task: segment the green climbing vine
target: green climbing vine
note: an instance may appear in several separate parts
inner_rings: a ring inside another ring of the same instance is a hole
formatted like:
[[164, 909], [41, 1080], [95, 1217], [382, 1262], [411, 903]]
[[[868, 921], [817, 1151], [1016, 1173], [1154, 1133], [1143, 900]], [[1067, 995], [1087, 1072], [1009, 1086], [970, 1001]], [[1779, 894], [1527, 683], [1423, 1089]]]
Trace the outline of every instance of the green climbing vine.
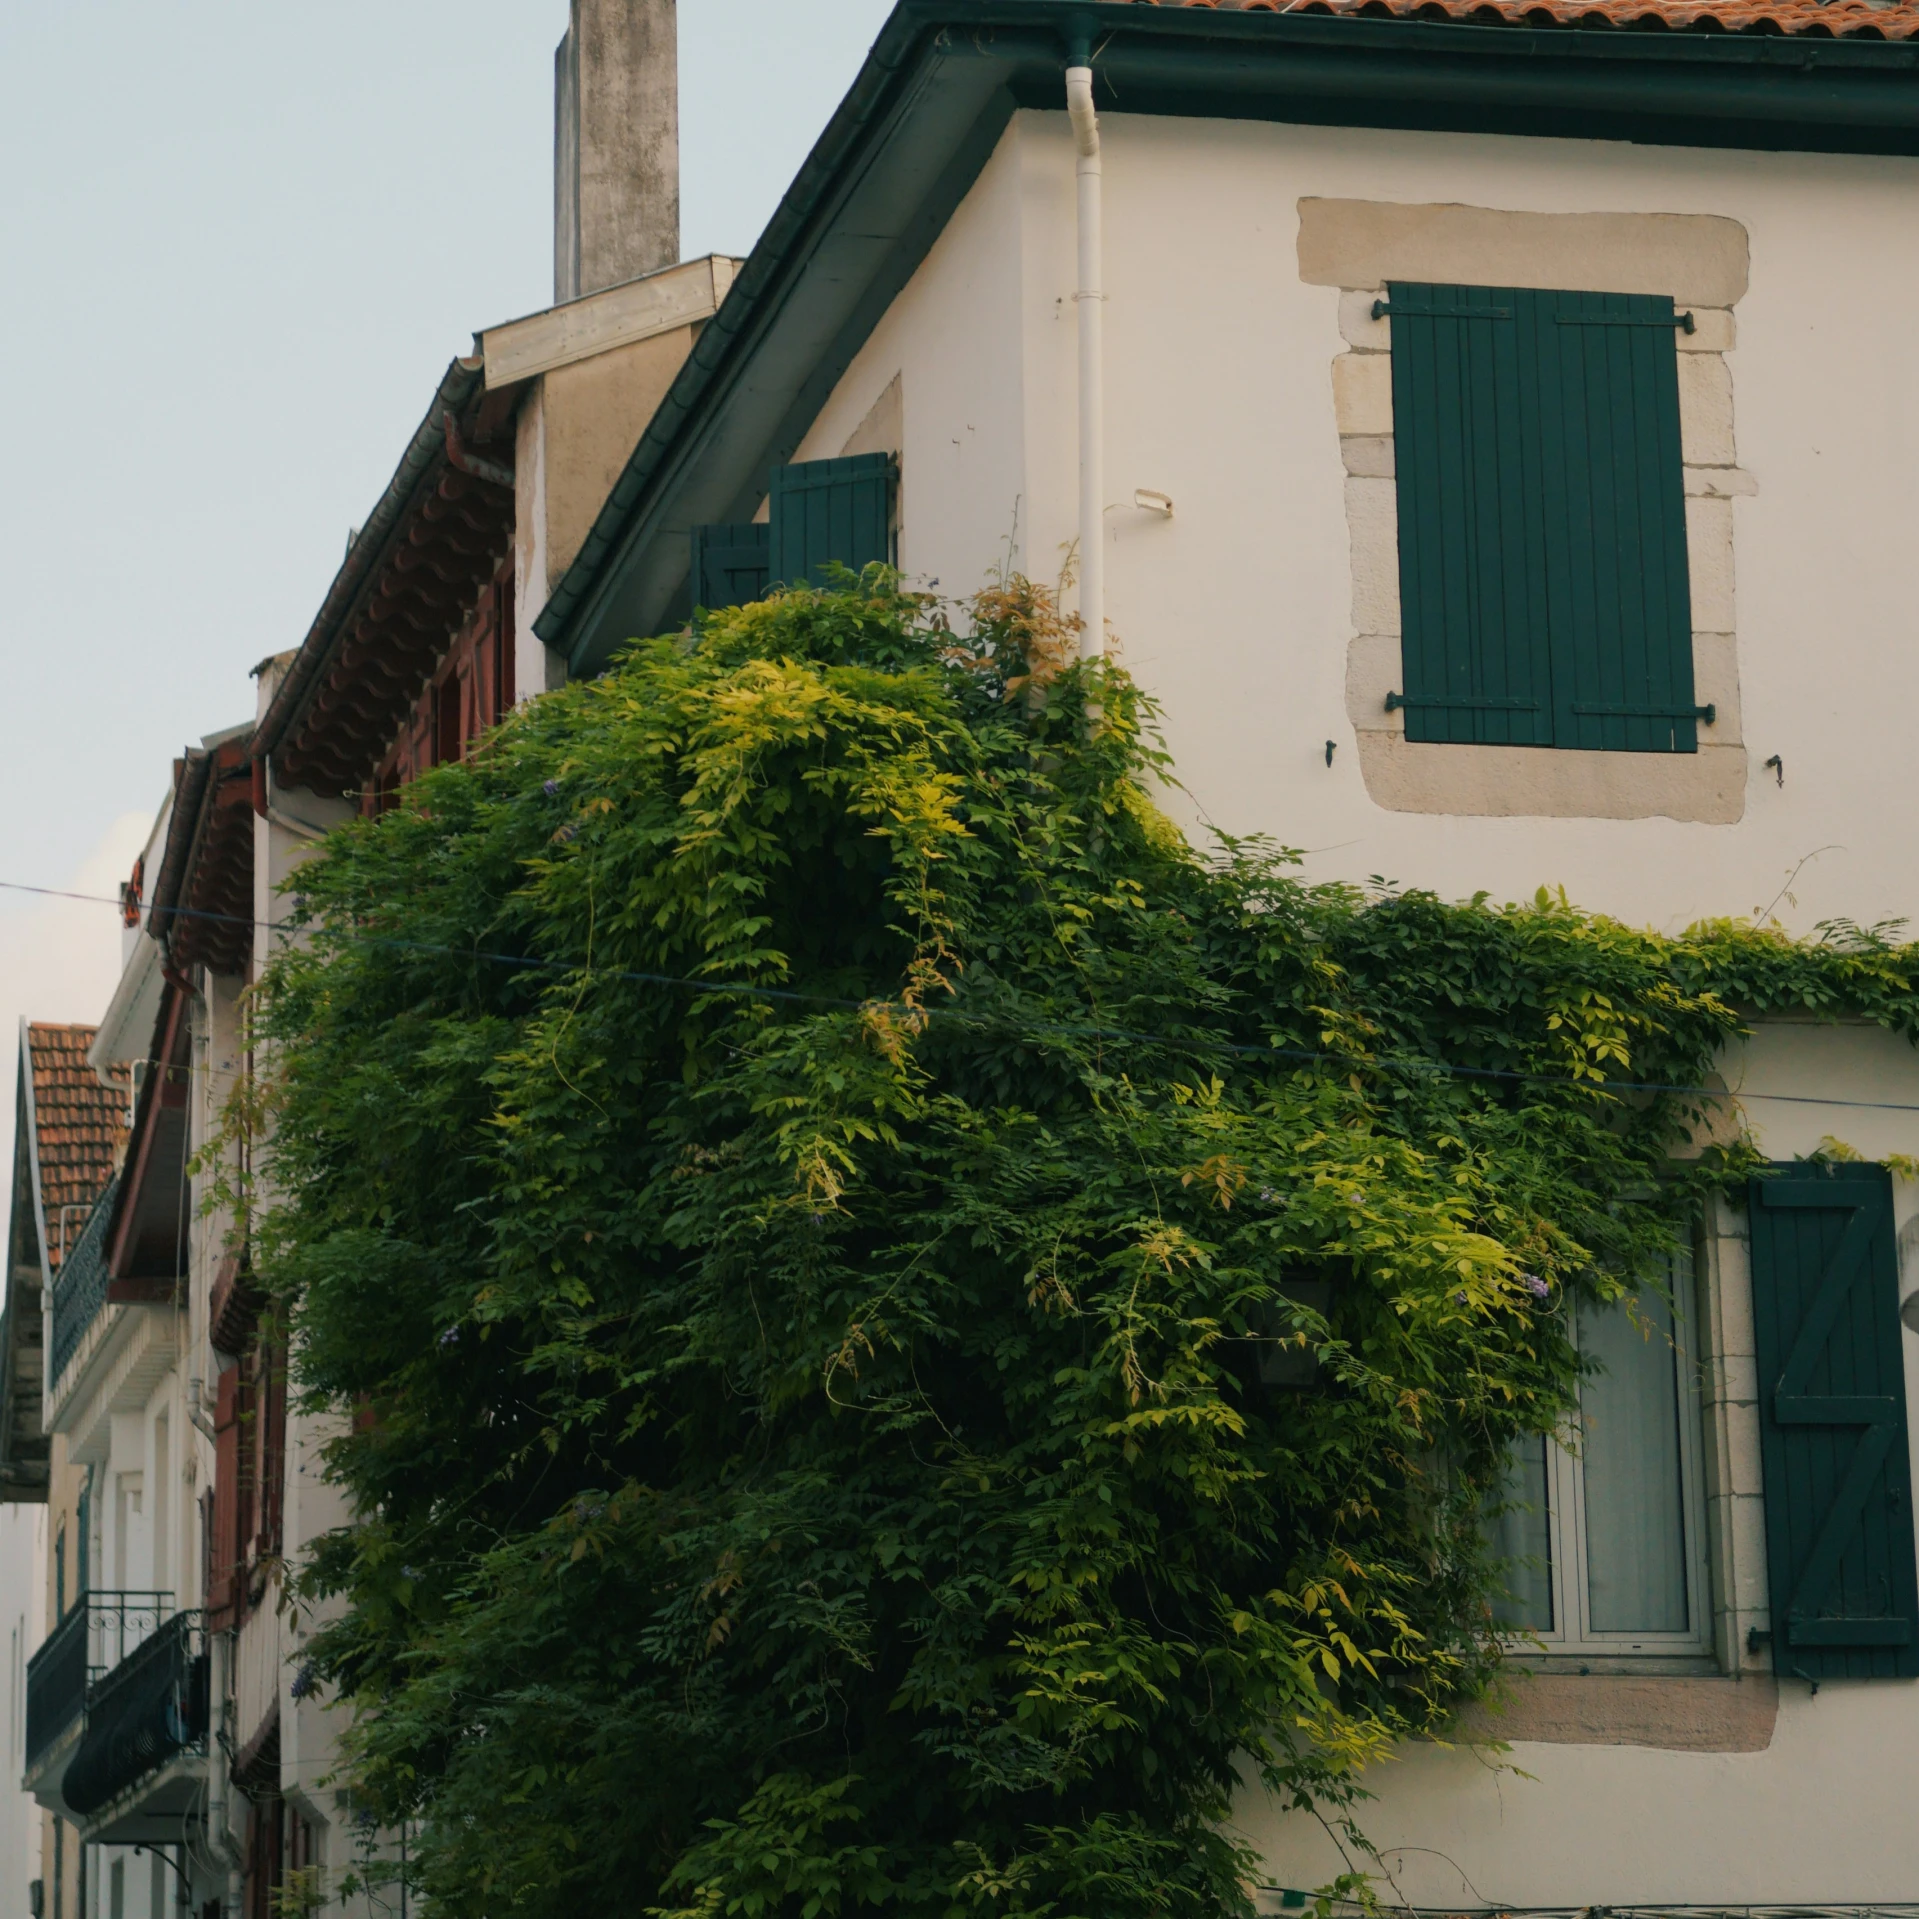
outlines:
[[930, 604], [878, 579], [720, 613], [518, 713], [472, 761], [425, 776], [385, 818], [344, 827], [298, 879], [309, 941], [277, 959], [258, 993], [274, 1202], [255, 1223], [257, 1258], [291, 1318], [308, 1403], [341, 1415], [328, 1458], [359, 1519], [322, 1543], [306, 1584], [335, 1608], [300, 1679], [349, 1701], [357, 1803], [418, 1825], [411, 1870], [441, 1909], [476, 1915], [610, 1911], [816, 1919], [866, 1908], [930, 1915], [1243, 1915], [1253, 1866], [1227, 1816], [1242, 1790], [1313, 1808], [1349, 1839], [1366, 1769], [1480, 1687], [1496, 1662], [1479, 1517], [1512, 1439], [1563, 1420], [1577, 1376], [1571, 1307], [1653, 1282], [1704, 1193], [1745, 1161], [1702, 1076], [1751, 1014], [1785, 1006], [1916, 1030], [1911, 950], [1847, 926], [1812, 944], [1729, 923], [1670, 940], [1587, 915], [1547, 893], [1520, 907], [1304, 883], [1286, 852], [1253, 840], [1190, 847], [1157, 808], [1153, 709], [1120, 669], [1068, 664], [1072, 635], [1043, 592], [1013, 579], [979, 596], [959, 636]]

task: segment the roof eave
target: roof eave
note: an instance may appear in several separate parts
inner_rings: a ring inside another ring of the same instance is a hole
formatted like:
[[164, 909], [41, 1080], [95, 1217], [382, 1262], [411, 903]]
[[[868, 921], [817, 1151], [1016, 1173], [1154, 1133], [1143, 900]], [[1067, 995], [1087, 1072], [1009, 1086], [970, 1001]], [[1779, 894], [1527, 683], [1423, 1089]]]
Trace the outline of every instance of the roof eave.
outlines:
[[409, 505], [447, 466], [445, 421], [450, 413], [456, 418], [483, 389], [482, 363], [475, 357], [451, 361], [427, 410], [375, 506], [353, 539], [308, 633], [260, 719], [254, 749], [263, 756], [272, 754], [302, 718], [337, 649], [391, 556]]
[[[900, 0], [842, 102], [643, 435], [582, 547], [533, 625], [578, 674], [599, 669], [622, 641], [657, 629], [685, 583], [687, 526], [745, 515], [768, 466], [789, 455], [812, 414], [971, 185], [1015, 106], [1056, 103], [1069, 29], [1091, 16], [1105, 110], [1342, 124], [1476, 128], [1701, 145], [1919, 153], [1919, 49], [1908, 43], [1776, 35], [1541, 28], [1138, 4], [1123, 0]], [[831, 271], [807, 273], [824, 253]]]

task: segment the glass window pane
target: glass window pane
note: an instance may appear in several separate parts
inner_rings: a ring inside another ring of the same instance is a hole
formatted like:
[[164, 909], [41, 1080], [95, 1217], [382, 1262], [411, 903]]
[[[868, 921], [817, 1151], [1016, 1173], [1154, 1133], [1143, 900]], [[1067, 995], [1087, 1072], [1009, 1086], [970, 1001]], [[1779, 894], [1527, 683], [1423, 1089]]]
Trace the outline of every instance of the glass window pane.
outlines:
[[1494, 1620], [1503, 1627], [1544, 1633], [1553, 1630], [1550, 1517], [1547, 1471], [1547, 1442], [1542, 1434], [1523, 1438], [1512, 1453], [1505, 1478], [1494, 1498], [1486, 1529], [1489, 1551], [1504, 1562], [1503, 1592], [1495, 1597]]
[[1595, 1632], [1684, 1632], [1688, 1626], [1686, 1559], [1679, 1424], [1679, 1387], [1670, 1302], [1648, 1294], [1631, 1314], [1623, 1304], [1581, 1310], [1579, 1337], [1582, 1354], [1604, 1369], [1582, 1383], [1583, 1477], [1590, 1627]]

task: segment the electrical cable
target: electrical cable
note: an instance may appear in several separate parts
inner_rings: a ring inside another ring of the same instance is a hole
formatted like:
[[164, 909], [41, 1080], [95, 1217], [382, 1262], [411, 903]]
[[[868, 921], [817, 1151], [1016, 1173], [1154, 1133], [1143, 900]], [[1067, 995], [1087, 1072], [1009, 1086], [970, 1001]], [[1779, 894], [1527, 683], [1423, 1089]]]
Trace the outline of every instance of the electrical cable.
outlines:
[[[1754, 1100], [1812, 1106], [1919, 1114], [1919, 1102], [1865, 1100], [1661, 1082], [1573, 1077], [1458, 1064], [1428, 1057], [1393, 1058], [1234, 1042], [1197, 1035], [1163, 1035], [1104, 1025], [1000, 1020], [950, 1007], [906, 1005], [895, 1001], [853, 998], [743, 982], [714, 981], [625, 968], [608, 968], [365, 934], [345, 935], [353, 944], [568, 975], [584, 973], [606, 979], [696, 992], [858, 1012], [889, 1010], [914, 1018], [964, 1024], [980, 1031], [1012, 1026], [1021, 1036], [1121, 1043], [1227, 1056], [1399, 1073], [1414, 1078], [1446, 1078], [1567, 1088], [1600, 1094], [1639, 1093], [1678, 1095], [1725, 1102]], [[170, 908], [167, 915], [295, 935], [306, 929], [297, 922], [260, 920], [201, 909]], [[0, 890], [120, 907], [118, 899], [0, 880]], [[183, 1070], [157, 1059], [126, 1061], [175, 1074]]]

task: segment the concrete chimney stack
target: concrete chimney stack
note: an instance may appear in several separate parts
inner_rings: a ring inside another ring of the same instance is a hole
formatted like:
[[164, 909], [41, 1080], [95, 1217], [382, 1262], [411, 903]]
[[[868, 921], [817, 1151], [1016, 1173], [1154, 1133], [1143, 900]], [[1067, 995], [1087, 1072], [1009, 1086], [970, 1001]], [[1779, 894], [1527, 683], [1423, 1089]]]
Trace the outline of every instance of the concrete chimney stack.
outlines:
[[680, 242], [676, 0], [571, 0], [570, 25], [556, 52], [555, 174], [555, 301], [569, 301], [679, 262]]

